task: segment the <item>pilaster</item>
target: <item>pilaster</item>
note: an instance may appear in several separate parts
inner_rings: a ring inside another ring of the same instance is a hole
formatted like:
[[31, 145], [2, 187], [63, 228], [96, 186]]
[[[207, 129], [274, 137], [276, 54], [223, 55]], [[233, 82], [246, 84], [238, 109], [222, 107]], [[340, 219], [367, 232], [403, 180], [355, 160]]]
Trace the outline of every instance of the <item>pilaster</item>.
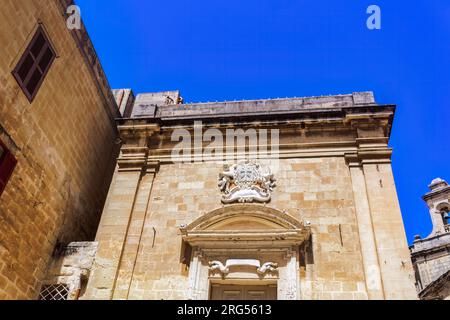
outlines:
[[[154, 131], [148, 130], [129, 130], [125, 132], [119, 128], [121, 138], [124, 143], [117, 161], [117, 166], [109, 192], [97, 233], [98, 249], [91, 275], [84, 299], [110, 299], [114, 298], [121, 299], [126, 297], [133, 267], [137, 250], [136, 236], [140, 234], [149, 199], [154, 176], [159, 163], [148, 161], [149, 150], [148, 146], [148, 139]], [[113, 292], [117, 286], [118, 293]]]
[[113, 294], [113, 299], [127, 299], [131, 283], [138, 252], [148, 208], [153, 182], [159, 166], [159, 162], [149, 162], [146, 166], [141, 178], [137, 191], [135, 200], [124, 244], [123, 250], [118, 269], [118, 273]]
[[365, 276], [366, 288], [369, 299], [377, 300], [384, 299], [384, 293], [381, 276], [378, 256], [373, 227], [371, 213], [366, 189], [364, 173], [360, 162], [356, 154], [350, 154], [345, 157], [349, 167], [352, 184], [358, 229]]
[[296, 249], [292, 248], [286, 252], [286, 254], [284, 258], [286, 262], [286, 268], [280, 268], [280, 278], [278, 282], [278, 300], [298, 300], [300, 297], [300, 286], [299, 271], [298, 254]]
[[397, 196], [390, 160], [392, 151], [387, 145], [388, 137], [366, 136], [356, 139], [357, 147], [357, 152], [346, 156], [351, 174], [360, 236], [366, 280], [367, 291], [371, 299], [416, 299], [413, 271], [409, 255], [407, 241]]

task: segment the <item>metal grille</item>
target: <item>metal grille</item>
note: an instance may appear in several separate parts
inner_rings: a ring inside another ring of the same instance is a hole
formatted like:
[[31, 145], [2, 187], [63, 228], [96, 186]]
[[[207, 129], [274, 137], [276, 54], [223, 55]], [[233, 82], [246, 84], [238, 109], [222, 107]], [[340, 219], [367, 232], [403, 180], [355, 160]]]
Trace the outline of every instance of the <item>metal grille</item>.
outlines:
[[65, 284], [55, 284], [51, 285], [44, 285], [41, 290], [40, 295], [40, 300], [67, 300], [68, 296], [69, 290], [68, 286]]

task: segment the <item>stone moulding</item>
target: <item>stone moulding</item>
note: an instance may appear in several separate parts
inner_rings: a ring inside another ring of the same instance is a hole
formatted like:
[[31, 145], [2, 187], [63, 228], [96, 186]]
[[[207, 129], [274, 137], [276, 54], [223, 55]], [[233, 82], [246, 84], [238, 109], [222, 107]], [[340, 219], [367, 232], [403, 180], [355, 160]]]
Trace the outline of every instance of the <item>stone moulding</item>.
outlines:
[[237, 231], [229, 232], [224, 231], [218, 232], [190, 232], [182, 238], [192, 246], [203, 247], [209, 247], [210, 245], [216, 247], [231, 247], [244, 246], [248, 248], [257, 248], [280, 245], [283, 244], [284, 246], [295, 245], [300, 245], [306, 239], [304, 230], [297, 229], [290, 231], [285, 231], [267, 232], [263, 230], [254, 232], [241, 232]]
[[199, 230], [211, 227], [220, 221], [224, 221], [230, 218], [238, 215], [241, 216], [252, 214], [273, 223], [277, 224], [281, 228], [288, 229], [303, 228], [304, 223], [293, 217], [281, 211], [264, 205], [256, 204], [235, 204], [229, 206], [218, 208], [200, 217], [184, 228], [186, 230]]
[[199, 218], [187, 226], [180, 227], [183, 241], [192, 247], [196, 247], [204, 249], [211, 248], [262, 248], [266, 247], [270, 248], [279, 247], [298, 246], [310, 237], [310, 227], [302, 222], [278, 210], [261, 205], [253, 204], [236, 204], [215, 210]]
[[275, 272], [278, 268], [278, 264], [273, 262], [267, 262], [261, 265], [260, 260], [254, 259], [227, 259], [225, 265], [220, 261], [215, 260], [209, 262], [209, 270], [213, 272], [218, 271], [224, 275], [228, 274], [230, 271], [230, 267], [239, 266], [246, 266], [255, 267], [258, 274], [263, 275], [268, 272]]
[[357, 149], [352, 152], [348, 152], [344, 154], [345, 159], [349, 167], [359, 167], [365, 164], [374, 164], [391, 163], [392, 149], [388, 147], [388, 139], [385, 137], [373, 137], [371, 138], [357, 138], [356, 141]]

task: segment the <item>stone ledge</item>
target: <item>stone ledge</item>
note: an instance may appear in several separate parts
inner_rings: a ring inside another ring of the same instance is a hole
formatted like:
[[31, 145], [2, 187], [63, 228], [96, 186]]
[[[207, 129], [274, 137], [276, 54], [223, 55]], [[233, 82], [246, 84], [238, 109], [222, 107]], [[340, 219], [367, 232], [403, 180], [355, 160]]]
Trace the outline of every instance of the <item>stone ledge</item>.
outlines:
[[[92, 75], [93, 79], [96, 84], [100, 94], [103, 98], [105, 103], [105, 108], [112, 122], [117, 118], [121, 117], [117, 104], [97, 54], [83, 22], [81, 22], [81, 30], [67, 30], [72, 36], [84, 59]], [[73, 0], [58, 0], [57, 2], [60, 8], [63, 18], [66, 19], [69, 17], [66, 11], [69, 6], [75, 4]]]

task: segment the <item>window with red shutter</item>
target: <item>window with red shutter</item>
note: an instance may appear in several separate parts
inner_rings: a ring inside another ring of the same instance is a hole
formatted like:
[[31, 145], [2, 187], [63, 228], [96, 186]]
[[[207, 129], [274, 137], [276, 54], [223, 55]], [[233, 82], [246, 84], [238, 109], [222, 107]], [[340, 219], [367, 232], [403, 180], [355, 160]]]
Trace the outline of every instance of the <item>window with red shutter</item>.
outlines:
[[0, 141], [0, 197], [3, 192], [8, 182], [11, 177], [17, 163], [16, 159], [13, 155]]

